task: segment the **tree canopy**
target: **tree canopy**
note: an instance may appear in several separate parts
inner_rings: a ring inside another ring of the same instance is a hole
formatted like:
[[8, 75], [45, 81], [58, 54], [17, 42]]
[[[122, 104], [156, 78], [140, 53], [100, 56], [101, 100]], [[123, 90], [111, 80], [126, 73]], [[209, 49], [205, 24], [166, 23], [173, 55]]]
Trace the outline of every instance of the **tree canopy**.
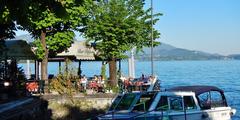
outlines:
[[63, 0], [59, 1], [51, 0], [47, 2], [43, 1], [33, 2], [29, 7], [27, 15], [28, 22], [22, 21], [20, 21], [21, 26], [22, 25], [21, 29], [29, 31], [36, 39], [35, 44], [36, 45], [38, 49], [36, 51], [37, 55], [42, 60], [45, 55], [45, 50], [43, 44], [42, 46], [41, 37], [41, 32], [46, 32], [45, 34], [46, 43], [48, 50], [49, 54], [54, 56], [55, 54], [67, 49], [71, 44], [73, 40], [75, 35], [73, 31], [78, 29], [83, 23], [83, 19], [87, 14], [86, 6], [88, 5], [87, 0], [80, 2], [73, 0]]
[[39, 0], [29, 0], [31, 1], [28, 7], [26, 15], [27, 20], [23, 21], [19, 20], [19, 24], [23, 27], [21, 29], [29, 31], [36, 39], [35, 44], [37, 47], [36, 52], [38, 56], [42, 61], [41, 68], [41, 79], [46, 81], [48, 76], [47, 71], [48, 57], [54, 55], [59, 52], [63, 51], [70, 47], [72, 42], [75, 35], [73, 31], [78, 29], [84, 23], [84, 19], [87, 15], [87, 7], [91, 2], [91, 0], [62, 0], [58, 1], [54, 0], [49, 0], [45, 1]]
[[[110, 0], [107, 2], [103, 1], [97, 2], [92, 6], [94, 8], [90, 10], [91, 17], [87, 23], [86, 30], [84, 33], [84, 35], [96, 44], [96, 49], [99, 50], [100, 55], [105, 59], [120, 58], [124, 58], [125, 52], [131, 50], [134, 46], [139, 50], [147, 46], [151, 46], [151, 19], [150, 8], [146, 10], [143, 9], [144, 4], [143, 0]], [[158, 38], [160, 34], [157, 30], [154, 29], [154, 39]], [[159, 20], [156, 17], [153, 22], [154, 24]], [[161, 15], [162, 14], [155, 14], [154, 17]], [[159, 44], [155, 40], [154, 45]]]
[[11, 2], [7, 2], [6, 0], [2, 0], [0, 6], [0, 29], [1, 27], [0, 32], [0, 40], [3, 40], [9, 38], [14, 38], [15, 33], [14, 30], [16, 30], [15, 24], [14, 21], [15, 20], [12, 14], [9, 13], [13, 11], [13, 7], [11, 7]]
[[[135, 47], [139, 50], [147, 46], [151, 46], [151, 8], [144, 10], [143, 5], [144, 7], [144, 0], [110, 0], [108, 1], [102, 0], [94, 3], [90, 12], [90, 17], [87, 22], [87, 26], [83, 29], [85, 29], [84, 36], [91, 42], [95, 42], [95, 47], [99, 52], [99, 56], [110, 61], [110, 80], [113, 81], [112, 85], [116, 85], [117, 82], [116, 77], [116, 64], [114, 61], [119, 58], [124, 58], [126, 51], [128, 51]], [[155, 29], [153, 29], [153, 36], [154, 40], [159, 37], [160, 33]], [[158, 13], [159, 14], [154, 14], [154, 18], [153, 23], [154, 24], [159, 20], [157, 17], [162, 14]], [[160, 42], [154, 41], [154, 45], [160, 44], [158, 43]]]
[[22, 1], [16, 0], [2, 0], [0, 7], [0, 28], [1, 26], [0, 35], [0, 39], [13, 38], [15, 34], [16, 26], [19, 29], [28, 31], [35, 38], [36, 52], [38, 56], [42, 61], [42, 71], [41, 75], [42, 75], [41, 79], [46, 80], [47, 78], [47, 63], [49, 55], [53, 56], [57, 53], [66, 50], [71, 44], [73, 40], [74, 36], [74, 30], [78, 30], [85, 23], [85, 19], [88, 14], [88, 6], [91, 4], [92, 0], [20, 0]]

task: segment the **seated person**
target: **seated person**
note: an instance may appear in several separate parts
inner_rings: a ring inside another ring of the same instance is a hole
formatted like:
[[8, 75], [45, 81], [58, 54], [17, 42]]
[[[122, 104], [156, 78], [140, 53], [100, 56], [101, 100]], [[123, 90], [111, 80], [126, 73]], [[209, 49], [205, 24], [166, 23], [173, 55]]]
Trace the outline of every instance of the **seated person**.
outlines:
[[84, 88], [85, 90], [87, 86], [87, 81], [88, 83], [86, 76], [84, 74], [81, 78], [81, 84]]

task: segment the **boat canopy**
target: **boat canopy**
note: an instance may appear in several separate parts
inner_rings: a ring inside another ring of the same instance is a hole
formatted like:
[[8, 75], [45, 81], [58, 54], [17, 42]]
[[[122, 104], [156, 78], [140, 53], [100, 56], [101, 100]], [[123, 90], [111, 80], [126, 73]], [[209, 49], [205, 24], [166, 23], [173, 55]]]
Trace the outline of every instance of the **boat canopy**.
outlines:
[[172, 88], [167, 90], [168, 91], [177, 91], [175, 92], [180, 91], [193, 92], [197, 95], [199, 95], [205, 92], [212, 91], [220, 91], [218, 92], [223, 93], [223, 90], [220, 89], [214, 86], [203, 86], [199, 85], [201, 86], [181, 86]]

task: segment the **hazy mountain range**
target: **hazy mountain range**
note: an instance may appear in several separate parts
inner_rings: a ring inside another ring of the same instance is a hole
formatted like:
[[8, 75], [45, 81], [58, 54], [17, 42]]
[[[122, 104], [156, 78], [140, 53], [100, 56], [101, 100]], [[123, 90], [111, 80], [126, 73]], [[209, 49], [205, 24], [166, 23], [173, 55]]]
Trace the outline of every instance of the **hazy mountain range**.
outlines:
[[[200, 51], [191, 50], [180, 48], [175, 47], [171, 45], [163, 43], [162, 42], [160, 46], [154, 47], [153, 51], [154, 55], [154, 60], [220, 60], [233, 59], [240, 60], [240, 54], [228, 55], [226, 56], [218, 54], [212, 54]], [[136, 55], [136, 59], [141, 60], [150, 60], [151, 58], [151, 48], [144, 48], [142, 54], [141, 52]], [[22, 36], [18, 36], [14, 39], [20, 39], [25, 40], [28, 42], [32, 42], [34, 39], [29, 35], [20, 35]]]
[[[154, 47], [153, 51], [154, 55], [154, 60], [218, 60], [223, 59], [221, 60], [232, 59], [239, 59], [240, 61], [240, 54], [224, 56], [225, 55], [216, 54], [212, 54], [205, 52], [193, 50], [184, 49], [182, 48], [178, 48], [168, 44], [163, 43], [162, 42], [160, 46]], [[140, 60], [150, 60], [151, 56], [151, 48], [145, 48], [143, 49], [144, 53], [141, 53], [136, 57]]]

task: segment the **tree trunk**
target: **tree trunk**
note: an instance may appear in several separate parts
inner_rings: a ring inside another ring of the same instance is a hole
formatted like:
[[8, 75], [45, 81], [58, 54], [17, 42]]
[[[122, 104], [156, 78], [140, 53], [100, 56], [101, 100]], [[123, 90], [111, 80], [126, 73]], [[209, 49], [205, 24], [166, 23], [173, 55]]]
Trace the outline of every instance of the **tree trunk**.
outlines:
[[110, 61], [109, 62], [109, 71], [110, 79], [109, 77], [110, 83], [110, 85], [113, 87], [117, 86], [118, 81], [116, 77], [117, 75], [116, 60], [114, 58]]
[[41, 80], [45, 80], [45, 84], [48, 84], [48, 74], [47, 70], [48, 64], [48, 51], [46, 43], [46, 31], [44, 28], [42, 31], [41, 29], [41, 34], [40, 38], [42, 46], [44, 50], [45, 51], [44, 56], [42, 60], [41, 67]]

